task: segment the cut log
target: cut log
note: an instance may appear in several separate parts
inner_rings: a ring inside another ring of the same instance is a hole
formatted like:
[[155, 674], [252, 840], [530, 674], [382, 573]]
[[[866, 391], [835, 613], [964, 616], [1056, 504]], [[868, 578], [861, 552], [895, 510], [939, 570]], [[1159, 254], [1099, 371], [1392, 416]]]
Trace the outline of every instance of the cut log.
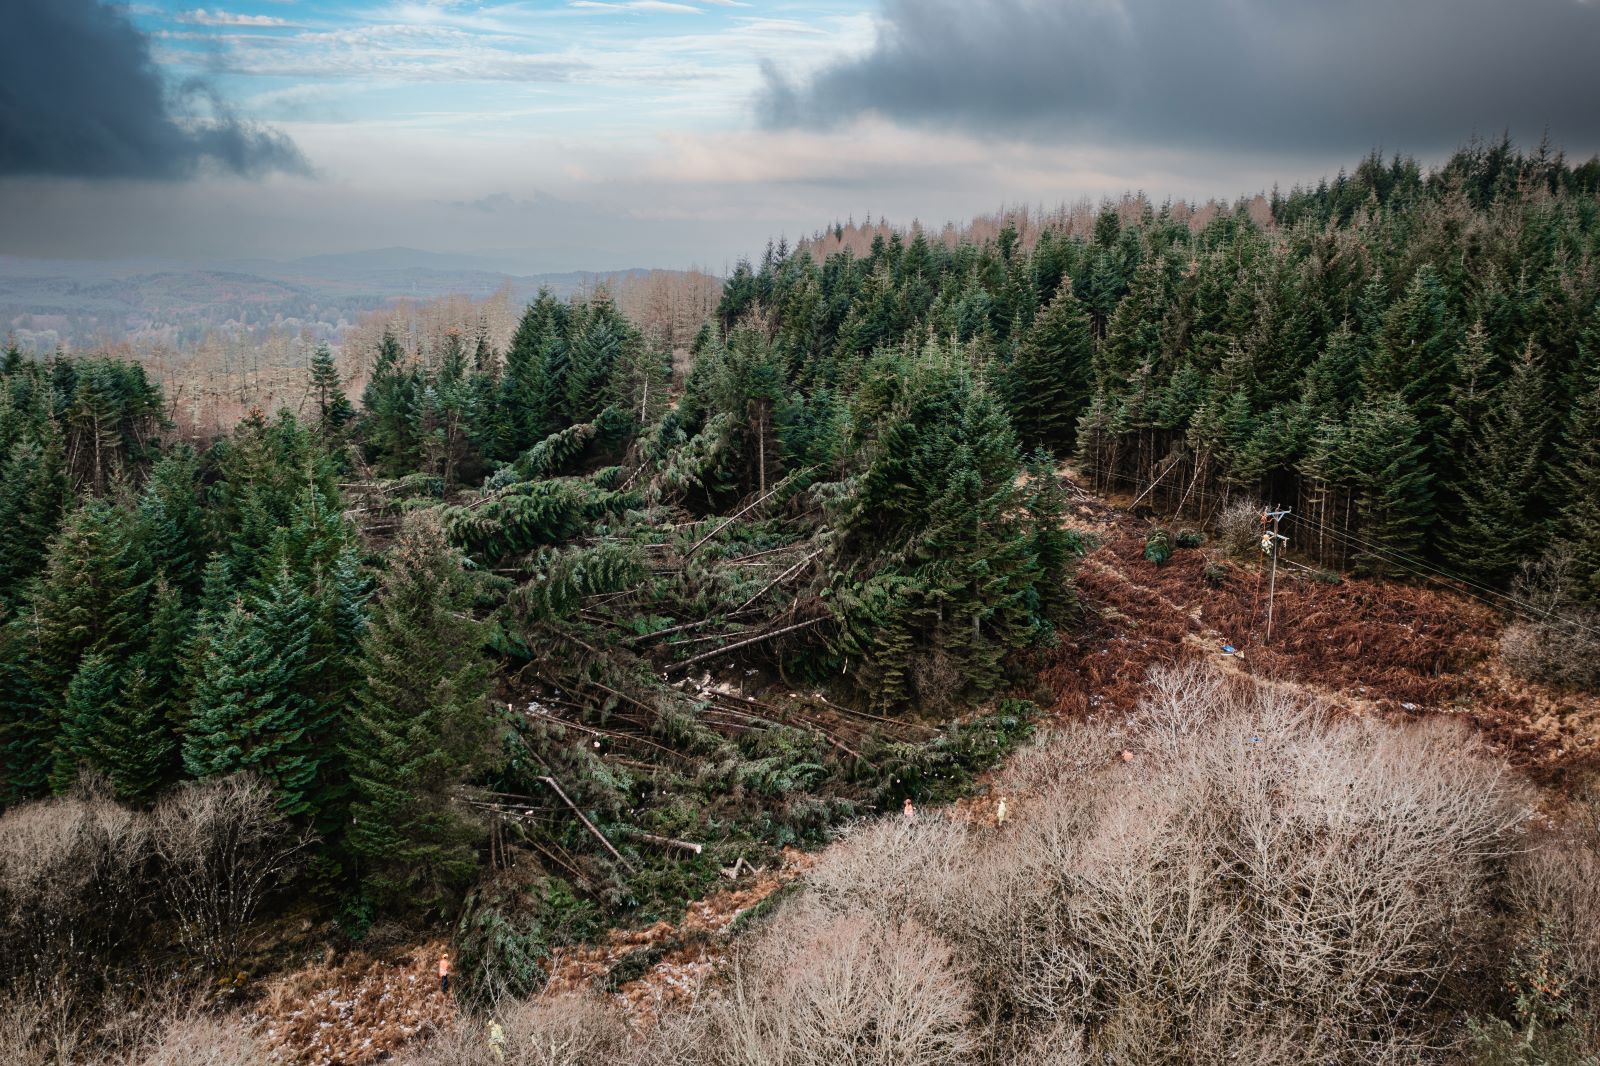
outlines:
[[631, 839], [664, 847], [691, 853], [697, 856], [703, 853], [703, 845], [696, 843], [660, 836], [637, 830], [627, 829], [622, 832]]

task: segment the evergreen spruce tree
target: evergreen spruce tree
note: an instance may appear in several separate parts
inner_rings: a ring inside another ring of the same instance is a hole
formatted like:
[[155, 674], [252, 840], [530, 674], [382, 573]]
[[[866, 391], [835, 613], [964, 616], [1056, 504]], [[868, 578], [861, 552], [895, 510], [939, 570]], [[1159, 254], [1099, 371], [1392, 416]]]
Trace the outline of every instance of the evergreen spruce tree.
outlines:
[[[51, 544], [44, 570], [19, 614], [26, 621], [27, 655], [34, 690], [42, 702], [43, 715], [32, 726], [50, 754], [50, 781], [59, 792], [71, 785], [80, 753], [61, 731], [70, 723], [64, 716], [67, 691], [88, 655], [99, 654], [119, 669], [144, 637], [151, 578], [147, 560], [133, 535], [127, 514], [105, 499], [91, 498], [69, 517]], [[71, 720], [70, 728], [84, 735], [97, 735], [98, 725]]]
[[241, 588], [257, 594], [274, 579], [282, 563], [281, 543], [287, 534], [293, 545], [290, 558], [297, 569], [309, 568], [310, 559], [331, 560], [344, 536], [335, 465], [323, 439], [284, 410], [270, 423], [259, 417], [247, 418], [227, 441], [216, 449], [219, 480], [211, 486], [208, 513], [215, 543], [226, 546], [228, 576]]
[[600, 300], [588, 307], [582, 327], [571, 346], [570, 365], [565, 384], [564, 410], [572, 423], [590, 422], [610, 400], [606, 390], [614, 369], [625, 357], [627, 344], [627, 326], [608, 300]]
[[315, 819], [323, 797], [320, 771], [330, 752], [319, 743], [327, 725], [327, 710], [312, 697], [315, 677], [322, 664], [310, 658], [314, 614], [312, 602], [288, 571], [281, 571], [268, 596], [249, 605], [237, 600], [208, 636], [209, 652], [195, 690], [190, 725], [182, 747], [185, 770], [195, 777], [221, 776], [244, 770], [256, 771], [273, 785], [279, 808], [286, 814]]
[[1542, 502], [1546, 481], [1546, 450], [1550, 428], [1549, 395], [1541, 355], [1530, 345], [1490, 404], [1490, 411], [1471, 438], [1461, 484], [1463, 520], [1442, 537], [1452, 564], [1460, 570], [1493, 583], [1505, 583], [1514, 575], [1521, 560], [1537, 556], [1550, 537], [1550, 518]]
[[151, 618], [145, 647], [131, 659], [123, 675], [116, 713], [105, 720], [100, 731], [101, 744], [91, 757], [94, 764], [109, 776], [119, 796], [147, 800], [176, 779], [179, 769], [179, 733], [186, 716], [183, 683], [184, 653], [190, 638], [192, 616], [180, 591], [159, 577], [151, 595]]
[[120, 664], [102, 652], [91, 652], [83, 657], [65, 692], [61, 716], [61, 731], [49, 780], [53, 791], [60, 793], [70, 789], [82, 769], [102, 769], [99, 756], [107, 747], [108, 723], [120, 713], [117, 703], [121, 685]]
[[1066, 500], [1049, 454], [1041, 450], [1033, 455], [1029, 464], [1029, 510], [1033, 526], [1031, 550], [1039, 570], [1036, 600], [1040, 628], [1051, 630], [1064, 621], [1077, 600], [1071, 585], [1071, 575], [1074, 562], [1082, 553], [1082, 539], [1066, 527]]
[[1437, 271], [1427, 265], [1418, 270], [1401, 299], [1395, 302], [1385, 314], [1381, 338], [1374, 348], [1364, 374], [1370, 395], [1392, 393], [1402, 398], [1414, 413], [1423, 436], [1430, 474], [1448, 479], [1456, 467], [1451, 453], [1450, 400], [1456, 377], [1456, 352], [1462, 338], [1449, 306], [1448, 293]]
[[486, 734], [489, 667], [480, 650], [483, 634], [469, 616], [474, 596], [458, 555], [450, 548], [436, 519], [421, 515], [411, 521], [393, 549], [361, 646], [362, 690], [345, 746], [353, 792], [347, 845], [358, 858], [364, 892], [380, 906], [422, 911], [441, 905], [468, 881], [476, 867], [475, 843], [479, 833], [451, 796], [482, 751]]
[[383, 335], [362, 400], [367, 420], [367, 436], [370, 452], [386, 471], [397, 476], [416, 469], [419, 445], [414, 424], [414, 415], [419, 387], [418, 374], [403, 363], [403, 354], [396, 338], [387, 329]]
[[0, 553], [0, 607], [20, 600], [27, 581], [38, 574], [44, 562], [49, 542], [56, 532], [69, 500], [69, 487], [59, 440], [52, 434], [43, 445], [31, 440], [18, 441], [0, 466], [0, 530], [4, 531], [6, 546]]
[[1039, 575], [1031, 533], [1023, 521], [1026, 501], [1017, 480], [1022, 469], [1014, 430], [994, 397], [947, 353], [932, 350], [908, 365], [888, 364], [901, 396], [888, 416], [845, 527], [847, 541], [861, 558], [883, 551], [892, 562], [867, 581], [839, 585], [835, 609], [842, 614], [844, 652], [862, 657], [873, 701], [886, 708], [901, 706], [914, 695], [941, 704], [958, 695], [952, 684], [985, 693], [997, 685], [1002, 657], [1034, 636]]
[[0, 802], [7, 806], [46, 795], [52, 762], [51, 749], [56, 740], [56, 730], [51, 709], [36, 679], [38, 671], [32, 656], [34, 650], [24, 619], [17, 619], [0, 629]]
[[1565, 459], [1554, 473], [1565, 501], [1560, 516], [1560, 534], [1572, 548], [1582, 588], [1579, 595], [1592, 605], [1600, 605], [1600, 313], [1581, 344], [1585, 372], [1579, 378], [1584, 384], [1567, 424], [1559, 453]]
[[545, 437], [551, 430], [553, 415], [550, 405], [553, 396], [562, 386], [553, 387], [546, 379], [547, 353], [563, 338], [567, 325], [568, 312], [547, 289], [541, 289], [535, 301], [526, 308], [507, 350], [505, 371], [501, 379], [500, 408], [504, 426], [497, 434], [496, 459], [510, 459]]
[[337, 431], [354, 417], [354, 410], [345, 391], [330, 348], [326, 343], [318, 345], [313, 354], [310, 370], [310, 386], [317, 402], [319, 425], [326, 431]]
[[1092, 325], [1087, 311], [1073, 293], [1070, 278], [1063, 281], [1055, 296], [1022, 338], [1010, 375], [1011, 405], [1017, 430], [1025, 447], [1045, 448], [1060, 456], [1068, 454], [1076, 437], [1077, 421], [1088, 403], [1093, 359]]
[[201, 574], [200, 558], [205, 554], [208, 537], [198, 489], [198, 463], [190, 449], [180, 448], [154, 465], [137, 507], [134, 535], [139, 539], [153, 569], [164, 575], [170, 584], [188, 596], [198, 594]]
[[1496, 390], [1502, 375], [1498, 372], [1494, 353], [1490, 347], [1487, 333], [1481, 323], [1475, 323], [1468, 331], [1456, 356], [1457, 378], [1452, 387], [1451, 412], [1453, 440], [1466, 444], [1485, 423], [1496, 401]]
[[1427, 446], [1419, 421], [1402, 398], [1392, 395], [1366, 403], [1354, 413], [1342, 443], [1348, 465], [1356, 472], [1356, 498], [1361, 517], [1360, 546], [1356, 559], [1364, 569], [1380, 574], [1407, 570], [1423, 547], [1435, 516], [1431, 471], [1427, 464]]

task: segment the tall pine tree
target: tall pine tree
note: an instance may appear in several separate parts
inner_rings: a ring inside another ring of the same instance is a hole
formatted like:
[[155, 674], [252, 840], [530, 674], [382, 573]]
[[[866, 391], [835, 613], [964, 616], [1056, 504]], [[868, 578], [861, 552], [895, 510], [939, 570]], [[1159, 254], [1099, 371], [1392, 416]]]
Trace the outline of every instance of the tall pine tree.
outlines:
[[249, 605], [237, 600], [209, 634], [209, 652], [195, 690], [191, 719], [183, 750], [184, 769], [195, 777], [222, 776], [242, 770], [256, 771], [274, 786], [279, 807], [286, 814], [313, 818], [320, 812], [326, 784], [320, 774], [329, 754], [323, 735], [329, 710], [313, 697], [315, 677], [322, 664], [311, 659], [312, 630], [315, 623], [313, 603], [286, 568], [273, 583], [268, 595]]
[[1071, 279], [1063, 280], [1054, 298], [1024, 334], [1010, 371], [1009, 386], [1013, 419], [1025, 447], [1047, 449], [1059, 457], [1069, 453], [1076, 437], [1077, 422], [1087, 405], [1091, 389], [1093, 350], [1092, 324], [1087, 310], [1073, 293]]
[[388, 566], [361, 644], [362, 688], [345, 746], [353, 792], [347, 846], [358, 857], [363, 889], [375, 904], [420, 912], [440, 905], [469, 880], [476, 866], [475, 843], [480, 834], [452, 794], [482, 753], [488, 734], [489, 667], [481, 652], [483, 632], [470, 616], [474, 596], [461, 561], [433, 516], [414, 517], [388, 556]]

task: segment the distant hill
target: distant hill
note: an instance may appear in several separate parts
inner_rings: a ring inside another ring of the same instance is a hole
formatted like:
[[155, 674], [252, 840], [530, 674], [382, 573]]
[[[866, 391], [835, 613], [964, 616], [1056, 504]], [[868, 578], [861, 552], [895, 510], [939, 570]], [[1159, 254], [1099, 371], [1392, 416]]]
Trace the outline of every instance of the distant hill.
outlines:
[[518, 273], [516, 255], [474, 256], [395, 247], [282, 261], [253, 259], [194, 264], [152, 259], [101, 261], [39, 260], [0, 256], [0, 329], [25, 349], [44, 353], [59, 347], [75, 350], [127, 345], [137, 350], [190, 347], [210, 337], [247, 340], [277, 334], [335, 343], [364, 316], [393, 302], [459, 295], [480, 298], [505, 290], [515, 302], [529, 299], [544, 287], [563, 297], [603, 282], [615, 283], [649, 274], [645, 269], [605, 272]]

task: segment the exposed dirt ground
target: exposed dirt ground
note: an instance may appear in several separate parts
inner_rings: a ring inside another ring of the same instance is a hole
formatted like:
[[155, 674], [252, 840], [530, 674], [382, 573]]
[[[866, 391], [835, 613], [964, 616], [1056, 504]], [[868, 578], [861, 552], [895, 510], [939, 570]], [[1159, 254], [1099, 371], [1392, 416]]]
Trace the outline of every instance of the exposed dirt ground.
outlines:
[[1292, 563], [1280, 566], [1273, 603], [1273, 637], [1265, 641], [1268, 584], [1262, 567], [1240, 565], [1213, 548], [1177, 549], [1161, 567], [1142, 558], [1147, 524], [1094, 498], [1079, 498], [1071, 524], [1091, 529], [1099, 540], [1080, 568], [1079, 585], [1088, 623], [1042, 664], [1041, 675], [1056, 697], [1054, 714], [1067, 716], [1132, 709], [1147, 670], [1154, 665], [1203, 660], [1320, 697], [1349, 712], [1410, 716], [1445, 714], [1470, 720], [1496, 750], [1536, 779], [1553, 785], [1600, 768], [1600, 699], [1556, 690], [1511, 676], [1500, 660], [1497, 641], [1505, 620], [1469, 597], [1446, 590], [1350, 578], [1331, 583]]
[[712, 971], [738, 919], [804, 874], [816, 860], [816, 854], [785, 848], [781, 867], [742, 874], [736, 886], [690, 904], [683, 920], [675, 924], [663, 921], [638, 930], [612, 930], [604, 943], [562, 951], [554, 958], [544, 995], [557, 996], [592, 988], [607, 981], [620, 967], [645, 966], [638, 976], [615, 983], [614, 994], [626, 1012], [643, 1025], [653, 1021], [661, 1009], [692, 999]]
[[[1345, 712], [1391, 716], [1451, 715], [1468, 719], [1509, 761], [1551, 785], [1600, 768], [1600, 700], [1562, 693], [1512, 678], [1498, 660], [1497, 639], [1503, 620], [1467, 597], [1445, 591], [1349, 578], [1330, 584], [1290, 565], [1278, 570], [1272, 642], [1264, 642], [1266, 582], [1257, 568], [1232, 562], [1213, 548], [1179, 549], [1160, 567], [1142, 558], [1147, 524], [1101, 500], [1081, 494], [1068, 524], [1097, 538], [1077, 577], [1086, 620], [1073, 638], [1041, 658], [1039, 675], [1054, 695], [1052, 716], [1120, 718], [1133, 709], [1151, 666], [1203, 661], [1323, 699]], [[342, 1066], [373, 1062], [428, 1027], [450, 1024], [454, 1008], [438, 994], [433, 968], [441, 944], [427, 944], [390, 963], [354, 954], [338, 965], [313, 967], [280, 980], [263, 1005], [260, 1015], [284, 1063]], [[809, 869], [816, 856], [789, 851], [781, 868], [743, 874], [727, 888], [691, 905], [683, 921], [611, 932], [601, 944], [563, 951], [553, 959], [546, 995], [558, 996], [589, 988], [605, 988], [640, 1024], [649, 1024], [661, 1008], [693, 997], [712, 972], [738, 919]], [[978, 796], [958, 804], [963, 817], [992, 822], [994, 797]]]

